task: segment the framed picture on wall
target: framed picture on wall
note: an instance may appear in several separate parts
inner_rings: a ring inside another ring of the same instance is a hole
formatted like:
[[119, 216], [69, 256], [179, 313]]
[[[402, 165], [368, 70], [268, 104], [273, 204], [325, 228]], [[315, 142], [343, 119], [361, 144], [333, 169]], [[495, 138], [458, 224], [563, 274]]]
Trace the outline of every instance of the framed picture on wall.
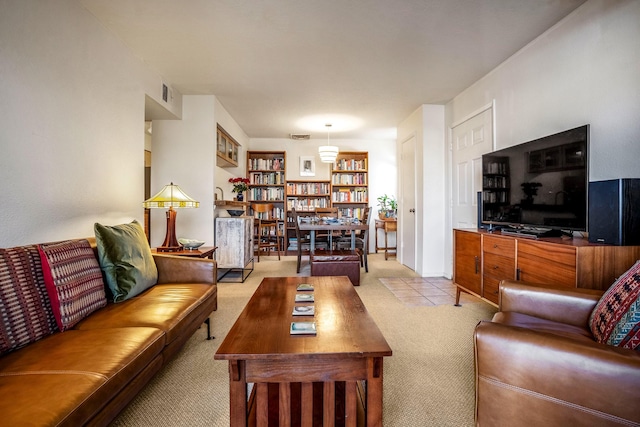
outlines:
[[306, 176], [311, 177], [315, 176], [315, 158], [312, 156], [300, 156], [300, 176]]

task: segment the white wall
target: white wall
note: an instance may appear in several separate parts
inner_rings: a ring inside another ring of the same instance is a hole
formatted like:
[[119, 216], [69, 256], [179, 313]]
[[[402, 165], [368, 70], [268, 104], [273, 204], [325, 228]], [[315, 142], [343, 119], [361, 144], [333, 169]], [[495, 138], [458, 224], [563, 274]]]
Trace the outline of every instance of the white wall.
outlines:
[[[414, 136], [416, 143], [415, 175], [416, 199], [416, 262], [415, 271], [423, 277], [436, 276], [443, 276], [445, 268], [444, 264], [445, 254], [443, 250], [445, 238], [445, 214], [446, 210], [445, 197], [445, 145], [444, 106], [438, 105], [422, 105], [398, 126], [398, 158], [400, 158], [401, 144]], [[398, 233], [402, 235], [403, 224], [400, 220]], [[402, 264], [408, 264], [410, 260], [401, 259]], [[397, 165], [401, 168], [402, 164]]]
[[447, 106], [447, 122], [448, 126], [495, 99], [496, 143], [499, 149], [585, 124], [590, 124], [590, 181], [624, 177], [633, 178], [640, 177], [638, 162], [640, 155], [640, 3], [636, 0], [590, 0], [554, 27], [539, 37], [508, 60], [455, 98]]
[[[177, 238], [186, 238], [204, 240], [206, 246], [212, 246], [214, 242], [214, 210], [216, 127], [216, 98], [212, 95], [189, 95], [183, 97], [182, 103], [183, 107], [181, 120], [153, 120], [152, 166], [151, 171], [151, 193], [155, 194], [171, 182], [178, 185], [189, 196], [201, 203], [198, 209], [177, 209], [176, 230]], [[151, 209], [151, 247], [160, 246], [163, 242], [166, 232], [166, 209]]]
[[[93, 223], [115, 224], [143, 218], [144, 182], [144, 115], [145, 93], [158, 99], [161, 89], [161, 78], [151, 72], [117, 40], [104, 30], [94, 17], [73, 0], [41, 1], [22, 1], [0, 0], [0, 180], [3, 184], [3, 202], [0, 206], [0, 247], [78, 237], [93, 236]], [[174, 99], [164, 106], [175, 111], [180, 109], [180, 95], [174, 92]]]
[[238, 156], [238, 167], [215, 167], [215, 186], [220, 187], [223, 191], [225, 200], [232, 200], [235, 195], [232, 191], [233, 186], [228, 182], [229, 178], [242, 177], [246, 176], [246, 152], [249, 146], [249, 138], [235, 120], [230, 115], [221, 103], [216, 98], [215, 115], [216, 122], [231, 136], [240, 144]]

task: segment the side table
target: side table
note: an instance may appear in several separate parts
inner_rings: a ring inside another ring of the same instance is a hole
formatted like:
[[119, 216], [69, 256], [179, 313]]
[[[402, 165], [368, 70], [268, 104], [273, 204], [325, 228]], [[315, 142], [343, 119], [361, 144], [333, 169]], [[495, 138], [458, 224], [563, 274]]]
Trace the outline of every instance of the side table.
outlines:
[[[389, 250], [393, 251], [393, 253], [397, 253], [397, 220], [394, 218], [387, 219], [375, 219], [376, 243], [376, 254], [380, 249], [384, 249], [385, 256], [385, 260], [388, 260]], [[388, 247], [388, 232], [396, 232], [396, 246], [392, 247]], [[381, 229], [384, 231], [384, 247], [380, 247], [378, 243], [378, 230]]]
[[158, 252], [156, 248], [151, 249], [152, 253], [157, 253], [169, 255], [182, 256], [189, 257], [206, 258], [213, 259], [213, 254], [218, 247], [212, 246], [202, 246], [196, 249], [183, 249], [179, 251], [167, 252]]

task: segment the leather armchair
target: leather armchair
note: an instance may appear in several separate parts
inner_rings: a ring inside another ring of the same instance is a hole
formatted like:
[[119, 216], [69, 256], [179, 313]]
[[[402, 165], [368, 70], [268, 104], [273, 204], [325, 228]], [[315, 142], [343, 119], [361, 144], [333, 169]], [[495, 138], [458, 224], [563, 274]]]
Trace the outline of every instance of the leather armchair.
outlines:
[[474, 333], [476, 389], [476, 426], [525, 426], [640, 426], [640, 352], [596, 343], [588, 326], [589, 316], [603, 292], [590, 290], [531, 286], [516, 282], [502, 281], [499, 292], [499, 311], [490, 322], [484, 321], [478, 324]]

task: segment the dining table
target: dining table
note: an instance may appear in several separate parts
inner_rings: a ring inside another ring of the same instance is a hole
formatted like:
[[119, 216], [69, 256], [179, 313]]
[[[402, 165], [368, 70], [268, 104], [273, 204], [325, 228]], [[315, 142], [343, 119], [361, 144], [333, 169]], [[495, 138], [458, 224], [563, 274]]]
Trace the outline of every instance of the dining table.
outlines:
[[323, 218], [315, 219], [308, 217], [299, 217], [298, 220], [299, 221], [298, 225], [300, 232], [309, 232], [310, 236], [310, 250], [315, 252], [315, 233], [319, 231], [326, 231], [329, 233], [330, 245], [331, 247], [332, 231], [339, 231], [350, 232], [351, 236], [351, 249], [355, 251], [356, 245], [356, 239], [355, 235], [356, 231], [361, 230], [363, 231], [368, 229], [368, 224], [354, 220], [341, 218], [337, 219], [325, 219]]

